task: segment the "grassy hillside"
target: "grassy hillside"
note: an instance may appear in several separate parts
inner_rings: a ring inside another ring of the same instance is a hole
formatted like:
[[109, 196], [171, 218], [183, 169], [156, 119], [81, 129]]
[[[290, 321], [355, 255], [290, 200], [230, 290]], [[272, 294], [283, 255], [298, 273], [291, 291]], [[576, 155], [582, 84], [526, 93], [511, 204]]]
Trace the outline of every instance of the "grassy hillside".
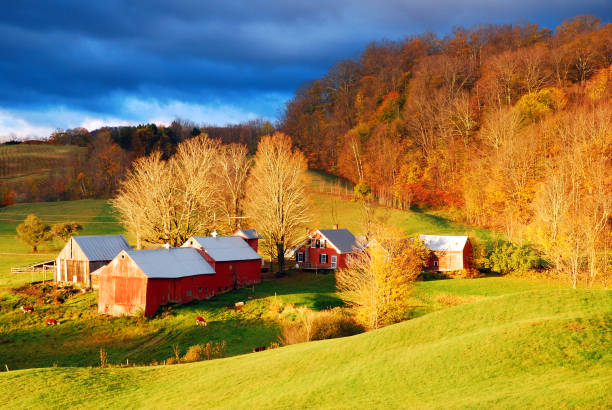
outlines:
[[[578, 291], [549, 289], [517, 292], [483, 299], [438, 311], [407, 322], [353, 337], [302, 344], [238, 357], [184, 365], [121, 369], [91, 369], [57, 368], [17, 371], [0, 373], [0, 405], [22, 408], [45, 406], [114, 407], [226, 407], [255, 408], [268, 407], [287, 408], [310, 407], [410, 407], [433, 408], [464, 407], [609, 407], [612, 403], [609, 394], [612, 384], [611, 294], [607, 291]], [[450, 284], [460, 281], [441, 281]]]
[[87, 149], [73, 146], [38, 145], [20, 144], [18, 145], [0, 145], [0, 180], [5, 182], [14, 181], [25, 178], [38, 178], [46, 176], [53, 171], [63, 170], [72, 166], [72, 160], [75, 156], [83, 153]]

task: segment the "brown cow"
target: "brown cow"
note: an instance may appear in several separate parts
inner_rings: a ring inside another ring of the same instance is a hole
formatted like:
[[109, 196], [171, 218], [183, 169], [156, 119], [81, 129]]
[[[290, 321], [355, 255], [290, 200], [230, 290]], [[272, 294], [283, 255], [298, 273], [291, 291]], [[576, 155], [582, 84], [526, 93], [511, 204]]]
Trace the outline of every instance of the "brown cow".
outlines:
[[196, 319], [196, 325], [199, 326], [207, 326], [207, 322], [203, 317], [199, 316], [197, 316]]
[[21, 306], [21, 310], [25, 313], [23, 314], [32, 313], [34, 310], [35, 309], [31, 306]]
[[53, 325], [53, 326], [61, 324], [59, 322], [59, 321], [53, 318], [48, 318], [45, 320], [45, 324], [46, 326]]

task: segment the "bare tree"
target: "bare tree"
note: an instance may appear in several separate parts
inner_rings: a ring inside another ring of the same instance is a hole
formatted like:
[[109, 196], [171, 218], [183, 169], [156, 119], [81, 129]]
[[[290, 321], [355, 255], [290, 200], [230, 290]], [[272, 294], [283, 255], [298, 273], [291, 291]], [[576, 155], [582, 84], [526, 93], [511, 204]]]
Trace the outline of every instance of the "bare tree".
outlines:
[[223, 197], [222, 209], [227, 219], [227, 224], [230, 229], [234, 230], [239, 227], [240, 223], [239, 218], [244, 216], [242, 201], [246, 193], [246, 183], [251, 163], [247, 155], [247, 147], [242, 144], [232, 144], [223, 147], [219, 165], [220, 169], [219, 175], [221, 182]]
[[197, 234], [205, 234], [214, 228], [216, 213], [219, 209], [220, 199], [220, 185], [216, 173], [217, 169], [219, 146], [218, 142], [211, 140], [203, 135], [189, 140], [180, 144], [176, 154], [169, 161], [164, 161], [159, 152], [135, 161], [133, 168], [121, 184], [118, 194], [112, 202], [119, 212], [123, 223], [128, 229], [136, 234], [138, 247], [141, 247], [143, 240], [153, 243], [169, 243], [173, 246], [178, 246], [191, 236]]
[[247, 186], [247, 194], [246, 209], [251, 221], [269, 244], [278, 261], [280, 272], [284, 272], [284, 261], [286, 251], [303, 239], [305, 223], [309, 220], [307, 200], [305, 191], [306, 161], [300, 150], [292, 148], [291, 138], [281, 132], [273, 135], [263, 137], [259, 143], [254, 165]]

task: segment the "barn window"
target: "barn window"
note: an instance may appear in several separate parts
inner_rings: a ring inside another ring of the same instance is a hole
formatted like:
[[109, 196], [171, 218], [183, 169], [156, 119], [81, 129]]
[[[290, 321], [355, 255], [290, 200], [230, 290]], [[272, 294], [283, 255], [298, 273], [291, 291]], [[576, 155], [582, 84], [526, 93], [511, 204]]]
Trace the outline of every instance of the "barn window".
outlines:
[[209, 289], [207, 286], [205, 289], [205, 290], [208, 294]]
[[186, 295], [188, 296], [186, 297], [190, 297], [192, 296], [192, 292], [191, 290], [187, 290]]
[[434, 262], [434, 266], [437, 267], [438, 266], [438, 262], [436, 259]]
[[199, 289], [199, 293], [202, 293], [202, 289], [203, 290], [201, 286]]
[[221, 292], [222, 290], [222, 288], [220, 287], [218, 287], [218, 292]]
[[297, 252], [297, 257], [296, 261], [299, 262], [304, 262], [304, 254], [303, 252], [299, 252], [298, 254]]
[[328, 262], [328, 255], [326, 254], [320, 254], [319, 257], [319, 263], [323, 264], [327, 264]]

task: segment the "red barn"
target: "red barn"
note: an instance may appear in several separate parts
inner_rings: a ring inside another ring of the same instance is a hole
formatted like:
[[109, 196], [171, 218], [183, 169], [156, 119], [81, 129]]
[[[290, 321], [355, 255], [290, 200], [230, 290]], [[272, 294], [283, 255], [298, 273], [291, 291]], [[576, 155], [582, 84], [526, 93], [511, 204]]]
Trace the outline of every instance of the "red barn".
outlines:
[[428, 235], [420, 235], [420, 238], [428, 248], [432, 251], [426, 267], [433, 270], [440, 271], [457, 271], [472, 268], [472, 263], [473, 251], [468, 236], [450, 236]]
[[263, 238], [255, 229], [238, 229], [234, 234], [234, 235], [242, 238], [256, 251], [254, 252], [258, 252], [258, 240]]
[[243, 238], [236, 236], [225, 236], [215, 237], [193, 236], [186, 241], [181, 247], [191, 247], [200, 250], [207, 262], [210, 263], [219, 278], [219, 282], [223, 284], [223, 290], [227, 290], [239, 287], [261, 282], [261, 270], [262, 258]]
[[197, 250], [189, 248], [177, 248], [163, 249], [122, 251], [105, 267], [100, 271], [98, 305], [99, 313], [116, 316], [137, 314], [141, 312], [146, 316], [152, 316], [160, 306], [171, 302], [186, 303], [193, 299], [203, 299], [215, 295], [217, 287], [222, 286], [213, 268], [202, 256]]
[[346, 262], [347, 256], [363, 249], [358, 243], [356, 238], [348, 229], [322, 229], [316, 231], [309, 235], [308, 239], [293, 250], [296, 264], [301, 269], [333, 269], [346, 267]]

